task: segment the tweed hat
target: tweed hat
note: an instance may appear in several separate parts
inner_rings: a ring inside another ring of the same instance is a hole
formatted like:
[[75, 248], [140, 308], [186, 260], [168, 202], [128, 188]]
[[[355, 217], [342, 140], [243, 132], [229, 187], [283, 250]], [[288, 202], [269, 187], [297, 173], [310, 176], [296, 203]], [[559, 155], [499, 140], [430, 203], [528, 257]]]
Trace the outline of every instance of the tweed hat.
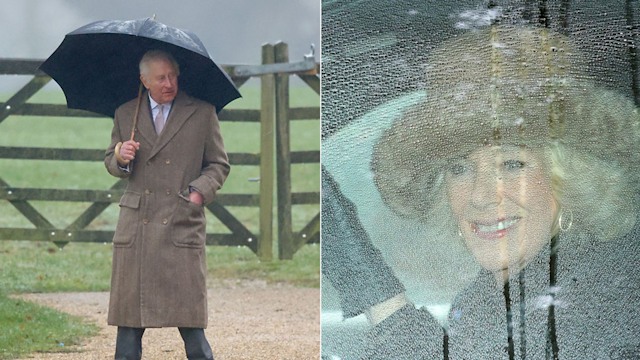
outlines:
[[585, 73], [585, 62], [566, 37], [545, 29], [527, 27], [493, 26], [481, 31], [471, 32], [445, 42], [433, 52], [428, 65], [425, 99], [409, 109], [383, 134], [374, 147], [372, 166], [375, 182], [385, 202], [397, 212], [414, 217], [426, 216], [442, 186], [446, 167], [454, 159], [463, 157], [482, 145], [513, 145], [531, 148], [545, 148], [556, 142], [580, 154], [619, 163], [632, 178], [639, 172], [640, 116], [632, 101], [620, 94], [597, 87]]

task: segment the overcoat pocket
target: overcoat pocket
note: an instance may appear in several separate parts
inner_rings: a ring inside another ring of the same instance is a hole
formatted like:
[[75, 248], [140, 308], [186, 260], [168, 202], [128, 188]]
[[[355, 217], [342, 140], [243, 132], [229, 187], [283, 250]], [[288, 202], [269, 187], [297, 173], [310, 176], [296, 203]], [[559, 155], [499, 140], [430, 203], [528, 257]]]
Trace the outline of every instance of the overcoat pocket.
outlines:
[[119, 218], [113, 240], [114, 247], [128, 247], [132, 245], [137, 235], [138, 217], [140, 202], [141, 198], [141, 194], [134, 192], [126, 191], [121, 198], [119, 203], [120, 209]]
[[173, 216], [172, 229], [172, 240], [174, 245], [180, 247], [202, 248], [205, 244], [206, 230], [206, 223], [204, 213], [204, 207], [189, 201], [181, 197], [176, 210]]

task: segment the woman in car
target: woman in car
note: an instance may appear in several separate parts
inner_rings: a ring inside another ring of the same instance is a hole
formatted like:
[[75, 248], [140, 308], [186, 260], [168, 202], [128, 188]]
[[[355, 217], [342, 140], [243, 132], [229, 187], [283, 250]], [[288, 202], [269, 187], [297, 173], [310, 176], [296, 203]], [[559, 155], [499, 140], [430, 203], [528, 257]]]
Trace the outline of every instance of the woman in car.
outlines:
[[640, 357], [640, 271], [640, 243], [637, 223], [640, 167], [640, 114], [631, 100], [615, 92], [597, 87], [584, 73], [585, 63], [566, 38], [545, 29], [495, 26], [449, 40], [434, 51], [428, 66], [426, 97], [406, 111], [376, 142], [371, 166], [375, 182], [385, 203], [400, 215], [421, 220], [439, 236], [438, 241], [461, 241], [482, 269], [474, 281], [453, 300], [446, 327], [442, 328], [425, 309], [417, 309], [404, 294], [404, 289], [360, 227], [353, 206], [342, 195], [328, 173], [323, 173], [323, 272], [340, 293], [345, 317], [365, 313], [373, 326], [367, 336], [365, 358], [406, 359], [536, 359], [547, 358], [574, 359], [623, 359]]

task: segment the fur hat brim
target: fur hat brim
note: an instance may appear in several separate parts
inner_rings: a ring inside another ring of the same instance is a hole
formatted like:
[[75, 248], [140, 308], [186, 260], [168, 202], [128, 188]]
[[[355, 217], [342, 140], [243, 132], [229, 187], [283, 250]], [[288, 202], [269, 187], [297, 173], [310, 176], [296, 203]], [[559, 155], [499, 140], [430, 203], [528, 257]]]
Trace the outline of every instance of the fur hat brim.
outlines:
[[629, 176], [637, 177], [640, 130], [640, 116], [632, 101], [623, 95], [597, 87], [585, 73], [584, 61], [564, 37], [544, 29], [504, 27], [495, 27], [472, 33], [446, 42], [434, 52], [428, 67], [426, 96], [423, 101], [409, 109], [382, 136], [374, 148], [372, 167], [375, 182], [385, 202], [400, 213], [410, 215], [427, 212], [443, 179], [443, 170], [452, 160], [465, 156], [478, 147], [486, 145], [514, 145], [532, 148], [546, 148], [556, 141], [580, 154], [614, 162], [626, 169]]

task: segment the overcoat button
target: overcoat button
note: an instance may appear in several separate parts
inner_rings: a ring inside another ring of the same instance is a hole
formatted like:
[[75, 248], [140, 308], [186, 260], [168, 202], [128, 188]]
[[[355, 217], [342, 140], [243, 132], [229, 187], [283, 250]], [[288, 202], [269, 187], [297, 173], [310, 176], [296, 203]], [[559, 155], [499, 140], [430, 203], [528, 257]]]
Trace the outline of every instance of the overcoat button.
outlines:
[[145, 225], [149, 223], [149, 220], [147, 219], [143, 219], [143, 224], [145, 224]]
[[165, 162], [167, 165], [171, 163], [171, 162], [168, 158]]
[[145, 194], [148, 195], [150, 194], [150, 191], [147, 189], [145, 189]]
[[170, 195], [171, 193], [171, 192], [168, 188], [166, 191], [166, 195]]
[[162, 222], [165, 226], [168, 222], [168, 221], [166, 218], [162, 220]]

